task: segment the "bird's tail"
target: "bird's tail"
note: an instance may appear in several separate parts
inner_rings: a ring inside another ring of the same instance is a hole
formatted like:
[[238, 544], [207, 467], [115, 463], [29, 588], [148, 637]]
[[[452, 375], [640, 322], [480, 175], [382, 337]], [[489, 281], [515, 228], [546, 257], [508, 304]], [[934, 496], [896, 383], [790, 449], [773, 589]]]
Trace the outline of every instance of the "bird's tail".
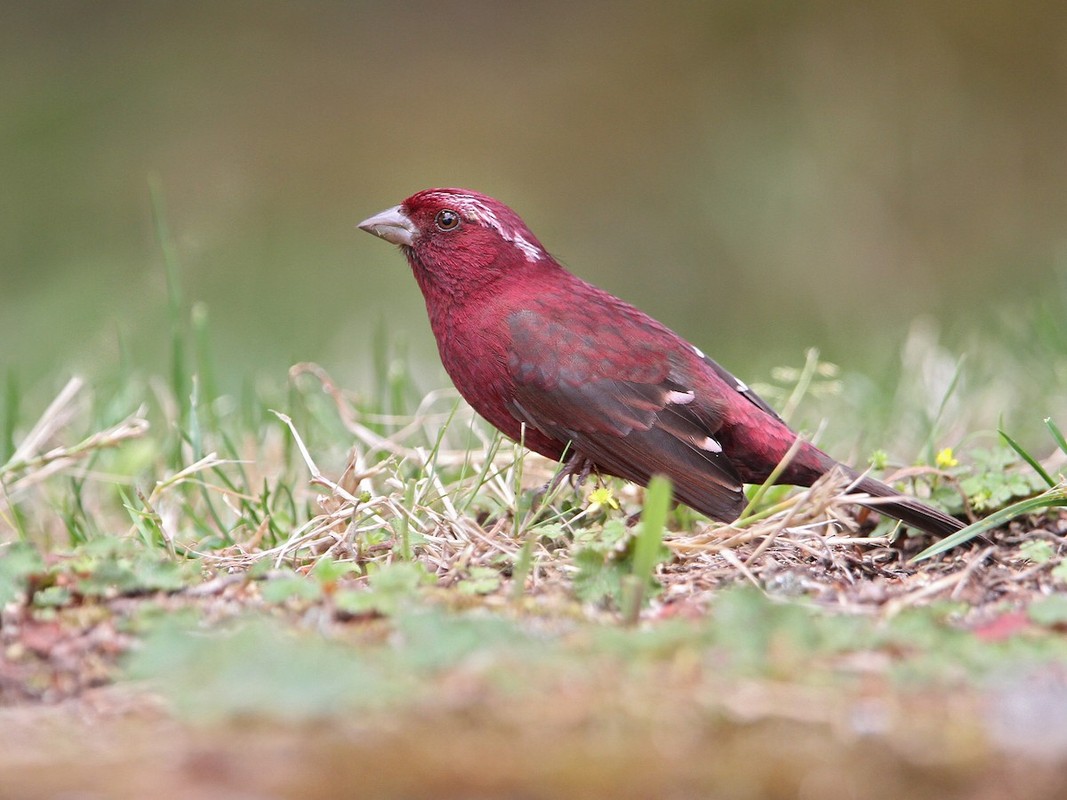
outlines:
[[864, 477], [855, 484], [856, 489], [879, 500], [861, 504], [867, 507], [900, 520], [910, 526], [937, 536], [946, 536], [964, 528], [964, 523], [915, 499], [901, 494], [882, 482], [869, 477]]
[[877, 512], [900, 520], [907, 525], [936, 536], [946, 536], [964, 528], [964, 523], [911, 497], [903, 495], [886, 484], [870, 477], [864, 476], [841, 464], [811, 444], [804, 444], [794, 462], [797, 472], [787, 481], [809, 486], [820, 475], [835, 469], [841, 470], [855, 481], [854, 489], [870, 496], [873, 501], [859, 503]]

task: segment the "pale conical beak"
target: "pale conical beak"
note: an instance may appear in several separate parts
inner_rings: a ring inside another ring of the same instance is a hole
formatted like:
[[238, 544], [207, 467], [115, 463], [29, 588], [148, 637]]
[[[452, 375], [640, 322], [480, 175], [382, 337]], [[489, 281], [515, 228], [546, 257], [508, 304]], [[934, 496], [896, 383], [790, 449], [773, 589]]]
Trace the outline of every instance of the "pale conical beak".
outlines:
[[371, 217], [358, 224], [358, 228], [396, 245], [411, 246], [417, 233], [417, 229], [410, 219], [402, 211], [400, 206], [395, 206]]

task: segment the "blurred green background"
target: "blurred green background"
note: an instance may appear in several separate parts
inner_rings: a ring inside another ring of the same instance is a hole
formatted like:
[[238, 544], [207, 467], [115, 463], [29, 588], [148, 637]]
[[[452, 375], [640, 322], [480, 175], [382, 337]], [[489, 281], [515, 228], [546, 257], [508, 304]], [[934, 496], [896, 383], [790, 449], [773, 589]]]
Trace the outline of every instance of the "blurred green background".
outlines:
[[884, 371], [896, 362], [911, 321], [924, 315], [962, 349], [969, 332], [1002, 317], [1022, 319], [1067, 287], [1067, 22], [1059, 2], [593, 2], [102, 2], [3, 2], [0, 17], [0, 360], [27, 384], [112, 366], [123, 345], [145, 370], [165, 369], [168, 351], [164, 271], [152, 225], [148, 183], [158, 177], [190, 300], [206, 301], [223, 382], [316, 359], [342, 379], [358, 383], [371, 361], [371, 333], [384, 322], [425, 366], [425, 388], [444, 385], [418, 291], [398, 252], [353, 227], [360, 220], [429, 185], [459, 185], [487, 192], [514, 206], [546, 245], [575, 271], [659, 316], [739, 374], [760, 378], [773, 364], [798, 364], [807, 345], [851, 370]]

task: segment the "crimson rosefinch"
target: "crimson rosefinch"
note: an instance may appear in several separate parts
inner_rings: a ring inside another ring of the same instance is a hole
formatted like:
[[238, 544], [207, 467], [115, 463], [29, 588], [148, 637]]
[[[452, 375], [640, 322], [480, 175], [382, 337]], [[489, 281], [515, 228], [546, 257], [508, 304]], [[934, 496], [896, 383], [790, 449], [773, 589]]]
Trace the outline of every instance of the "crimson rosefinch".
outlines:
[[[644, 485], [656, 474], [669, 476], [677, 500], [719, 521], [734, 521], [746, 505], [742, 484], [764, 482], [798, 438], [765, 401], [702, 351], [638, 309], [571, 274], [552, 257], [514, 211], [490, 197], [466, 189], [428, 189], [359, 224], [360, 228], [401, 247], [423, 293], [443, 364], [461, 394], [473, 408], [507, 436], [552, 459], [565, 459], [572, 473], [590, 468]], [[855, 489], [877, 499], [870, 506], [929, 533], [944, 535], [960, 529], [963, 523], [869, 477], [861, 478], [808, 442], [801, 442], [777, 481], [806, 487], [835, 467], [856, 480]]]

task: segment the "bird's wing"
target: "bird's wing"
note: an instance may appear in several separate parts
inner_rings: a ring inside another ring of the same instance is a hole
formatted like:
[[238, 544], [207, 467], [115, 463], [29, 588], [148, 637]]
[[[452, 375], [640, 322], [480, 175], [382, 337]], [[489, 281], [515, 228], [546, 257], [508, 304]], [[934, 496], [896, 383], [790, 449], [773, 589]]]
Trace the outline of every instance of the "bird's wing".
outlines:
[[727, 384], [763, 411], [769, 414], [776, 419], [782, 421], [781, 416], [764, 400], [745, 383], [698, 349], [694, 348], [695, 352], [701, 360]]
[[510, 337], [508, 366], [515, 390], [508, 409], [518, 420], [560, 441], [571, 443], [573, 450], [607, 472], [644, 485], [654, 473], [669, 476], [678, 499], [718, 520], [734, 520], [745, 505], [741, 479], [713, 435], [721, 425], [722, 404], [711, 397], [702, 397], [688, 382], [675, 352], [682, 343], [635, 318], [613, 319], [611, 324], [598, 327], [578, 313], [568, 313], [566, 321], [528, 309], [512, 313], [508, 318]]

